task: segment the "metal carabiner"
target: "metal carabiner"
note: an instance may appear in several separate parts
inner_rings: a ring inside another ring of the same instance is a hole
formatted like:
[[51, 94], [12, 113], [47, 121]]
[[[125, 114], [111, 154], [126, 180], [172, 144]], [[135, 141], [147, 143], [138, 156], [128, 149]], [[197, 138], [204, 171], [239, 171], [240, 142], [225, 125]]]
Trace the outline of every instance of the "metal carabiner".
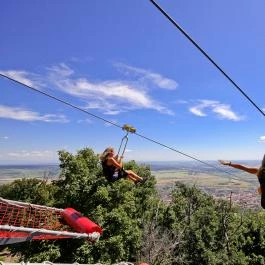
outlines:
[[126, 148], [128, 141], [128, 131], [127, 134], [122, 138], [119, 148], [117, 155], [118, 157], [121, 150], [122, 150], [122, 152], [120, 156], [123, 156], [126, 149]]
[[122, 150], [122, 152], [121, 156], [123, 156], [126, 149], [126, 148], [128, 141], [128, 134], [131, 133], [135, 133], [136, 131], [136, 130], [133, 126], [126, 124], [121, 128], [125, 131], [127, 131], [126, 135], [122, 138], [120, 146], [118, 150], [117, 156], [119, 156], [120, 151]]

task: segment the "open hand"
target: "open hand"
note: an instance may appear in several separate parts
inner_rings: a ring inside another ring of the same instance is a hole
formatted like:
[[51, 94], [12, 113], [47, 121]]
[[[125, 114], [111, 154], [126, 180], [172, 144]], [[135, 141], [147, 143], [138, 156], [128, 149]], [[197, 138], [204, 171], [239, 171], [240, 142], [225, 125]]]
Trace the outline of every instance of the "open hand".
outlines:
[[232, 163], [230, 161], [218, 160], [222, 165], [230, 165]]

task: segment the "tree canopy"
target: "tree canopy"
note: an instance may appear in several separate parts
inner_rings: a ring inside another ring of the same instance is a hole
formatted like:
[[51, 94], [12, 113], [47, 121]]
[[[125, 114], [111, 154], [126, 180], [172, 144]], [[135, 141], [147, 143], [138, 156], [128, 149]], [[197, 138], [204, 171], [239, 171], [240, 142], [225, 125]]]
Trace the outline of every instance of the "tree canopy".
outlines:
[[212, 196], [205, 194], [194, 186], [187, 186], [176, 182], [171, 195], [171, 202], [165, 202], [160, 198], [156, 188], [156, 181], [148, 165], [140, 165], [133, 161], [126, 163], [125, 168], [133, 170], [142, 177], [147, 177], [147, 181], [143, 184], [135, 184], [125, 178], [110, 184], [104, 177], [98, 157], [91, 148], [85, 148], [73, 154], [63, 150], [59, 151], [60, 169], [60, 179], [49, 182], [36, 179], [22, 179], [0, 186], [0, 196], [9, 199], [62, 208], [71, 207], [82, 213], [103, 228], [103, 233], [99, 241], [93, 244], [80, 239], [73, 239], [50, 241], [37, 241], [15, 244], [9, 247], [13, 254], [19, 254], [22, 261], [40, 262], [47, 261], [65, 263], [95, 263], [99, 262], [109, 264], [121, 261], [139, 262], [144, 261], [153, 265], [192, 264], [265, 264], [265, 214], [261, 211], [243, 210], [232, 205], [231, 201], [214, 200]]

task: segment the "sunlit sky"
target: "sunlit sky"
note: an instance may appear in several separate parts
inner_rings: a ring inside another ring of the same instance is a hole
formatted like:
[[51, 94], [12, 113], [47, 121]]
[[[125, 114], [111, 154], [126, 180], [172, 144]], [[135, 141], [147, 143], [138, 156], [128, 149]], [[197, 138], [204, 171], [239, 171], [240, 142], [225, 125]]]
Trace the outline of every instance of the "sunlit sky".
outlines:
[[[56, 1], [36, 1], [2, 0], [1, 5], [0, 28], [0, 73], [59, 98], [118, 125], [131, 124], [136, 128], [138, 133], [201, 160], [234, 159], [262, 159], [265, 147], [264, 116], [234, 87], [148, 0], [76, 1], [72, 0]], [[9, 80], [0, 77], [0, 163], [35, 163], [58, 162], [58, 151], [63, 149], [74, 153], [85, 147], [89, 147], [99, 154], [109, 145], [118, 148], [124, 131], [92, 116], [44, 96]], [[265, 29], [265, 0], [250, 1], [244, 0], [203, 1], [192, 0], [168, 1], [157, 1], [204, 50], [217, 62], [261, 109], [265, 109], [264, 97], [265, 91]], [[129, 139], [125, 156], [127, 160], [186, 160], [186, 157], [132, 134]]]

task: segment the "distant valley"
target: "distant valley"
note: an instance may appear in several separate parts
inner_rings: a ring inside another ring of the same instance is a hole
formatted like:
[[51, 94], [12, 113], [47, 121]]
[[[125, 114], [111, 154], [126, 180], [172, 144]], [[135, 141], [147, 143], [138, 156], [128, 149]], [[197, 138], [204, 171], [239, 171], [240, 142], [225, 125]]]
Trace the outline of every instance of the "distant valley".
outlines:
[[[232, 199], [233, 203], [239, 204], [240, 206], [250, 208], [255, 208], [259, 207], [260, 196], [257, 194], [258, 182], [255, 176], [227, 167], [222, 167], [215, 161], [208, 161], [204, 164], [195, 161], [183, 161], [161, 162], [154, 162], [138, 163], [142, 164], [149, 165], [153, 174], [157, 180], [157, 188], [164, 200], [170, 201], [170, 191], [174, 186], [174, 182], [179, 181], [188, 185], [194, 185], [207, 193], [212, 195], [217, 198]], [[35, 178], [51, 180], [56, 179], [59, 177], [60, 170], [59, 165], [0, 165], [0, 184], [8, 183], [16, 179], [27, 178]], [[253, 166], [258, 166], [260, 162], [258, 161], [237, 161], [240, 163]]]

